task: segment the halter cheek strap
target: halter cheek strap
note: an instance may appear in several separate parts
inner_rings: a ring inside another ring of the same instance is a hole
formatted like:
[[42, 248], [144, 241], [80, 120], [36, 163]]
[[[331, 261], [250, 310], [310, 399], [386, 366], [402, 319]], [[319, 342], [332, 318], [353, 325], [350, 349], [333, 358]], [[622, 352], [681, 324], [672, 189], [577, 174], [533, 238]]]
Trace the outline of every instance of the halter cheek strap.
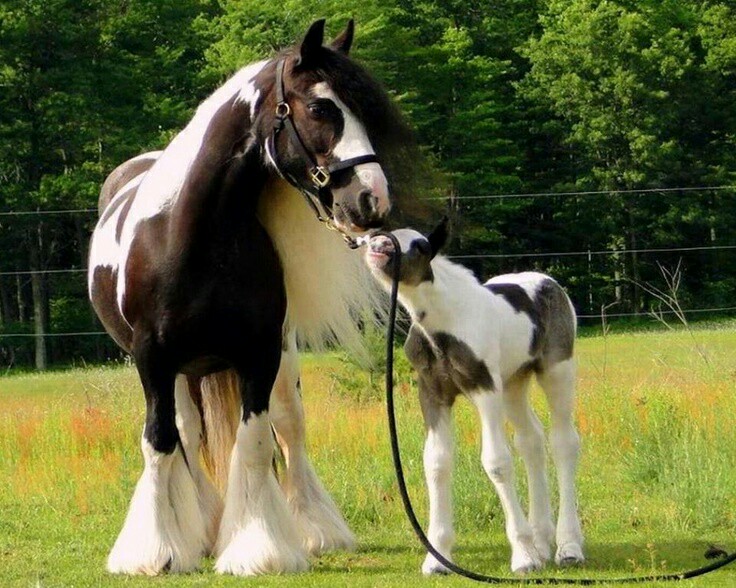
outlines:
[[[332, 201], [330, 187], [333, 173], [349, 169], [361, 164], [379, 162], [376, 154], [367, 154], [332, 163], [328, 166], [320, 166], [311, 152], [307, 149], [294, 123], [291, 108], [285, 97], [284, 78], [285, 59], [281, 59], [277, 64], [276, 71], [276, 104], [273, 131], [266, 142], [266, 149], [270, 158], [279, 174], [293, 186], [299, 190], [305, 198], [319, 220], [333, 226], [332, 220], [333, 216], [331, 205]], [[301, 179], [282, 169], [279, 163], [276, 145], [277, 137], [285, 128], [289, 140], [307, 167], [309, 184]]]

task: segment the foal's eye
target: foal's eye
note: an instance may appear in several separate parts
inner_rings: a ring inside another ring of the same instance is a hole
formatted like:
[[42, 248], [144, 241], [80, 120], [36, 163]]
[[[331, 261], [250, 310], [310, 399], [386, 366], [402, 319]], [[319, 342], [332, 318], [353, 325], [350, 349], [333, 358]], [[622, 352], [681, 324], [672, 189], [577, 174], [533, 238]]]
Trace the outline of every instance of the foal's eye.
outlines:
[[329, 118], [335, 114], [336, 108], [335, 104], [328, 100], [319, 100], [308, 104], [308, 108], [313, 117], [320, 119]]
[[428, 256], [431, 254], [431, 248], [429, 242], [425, 240], [414, 241], [414, 245], [420, 254]]

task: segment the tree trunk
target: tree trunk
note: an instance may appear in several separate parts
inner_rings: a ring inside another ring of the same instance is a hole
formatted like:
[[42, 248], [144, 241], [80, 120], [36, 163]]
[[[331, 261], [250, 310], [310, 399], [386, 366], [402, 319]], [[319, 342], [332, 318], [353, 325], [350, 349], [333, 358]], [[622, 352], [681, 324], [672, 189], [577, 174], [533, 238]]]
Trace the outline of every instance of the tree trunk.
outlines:
[[15, 295], [16, 289], [11, 277], [0, 277], [0, 323], [4, 326], [19, 322], [19, 316], [17, 298]]
[[31, 234], [29, 251], [30, 255], [31, 277], [31, 283], [33, 299], [33, 317], [35, 340], [35, 366], [37, 370], [45, 370], [48, 366], [48, 353], [47, 336], [49, 321], [49, 310], [47, 277], [43, 272], [43, 265], [41, 257], [43, 238], [43, 224], [39, 223], [37, 230]]

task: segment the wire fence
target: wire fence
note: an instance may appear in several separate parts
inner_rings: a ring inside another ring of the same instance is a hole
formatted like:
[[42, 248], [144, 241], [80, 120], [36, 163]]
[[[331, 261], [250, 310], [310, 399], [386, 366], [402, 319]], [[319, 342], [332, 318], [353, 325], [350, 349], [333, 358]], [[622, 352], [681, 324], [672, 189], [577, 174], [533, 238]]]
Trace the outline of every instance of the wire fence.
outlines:
[[[450, 200], [454, 201], [475, 200], [533, 199], [551, 197], [571, 197], [634, 195], [687, 194], [705, 195], [716, 192], [731, 191], [736, 191], [736, 185], [716, 185], [712, 186], [676, 187], [606, 190], [543, 192], [486, 194], [478, 195], [441, 196], [422, 198], [424, 200]], [[73, 209], [15, 211], [0, 211], [0, 217], [33, 216], [66, 215], [77, 214], [90, 214], [99, 212], [97, 208], [77, 208]]]
[[[448, 255], [449, 259], [461, 260], [466, 259], [502, 259], [535, 258], [581, 256], [595, 256], [608, 255], [662, 253], [704, 251], [729, 250], [736, 250], [736, 245], [720, 245], [716, 246], [681, 247], [661, 248], [620, 249], [568, 251], [556, 252], [515, 253], [493, 254], [488, 253], [478, 254]], [[86, 273], [89, 268], [60, 268], [58, 269], [50, 269], [1, 271], [0, 276], [24, 276], [38, 274], [50, 275], [57, 274], [65, 274]]]
[[[670, 194], [680, 194], [688, 197], [710, 195], [721, 192], [736, 192], [736, 185], [716, 186], [653, 188], [622, 190], [604, 190], [490, 194], [427, 198], [426, 200], [474, 201], [485, 200], [530, 199], [559, 197], [564, 198], [631, 195], [644, 196]], [[682, 247], [637, 248], [627, 249], [590, 249], [571, 251], [548, 251], [509, 253], [493, 253], [485, 252], [469, 254], [448, 255], [450, 259], [459, 261], [466, 260], [541, 259], [575, 257], [586, 257], [617, 256], [639, 254], [663, 254], [726, 251], [736, 250], [736, 244], [720, 244]], [[97, 214], [97, 208], [70, 208], [56, 210], [0, 211], [0, 218], [9, 218], [87, 215]], [[38, 333], [0, 333], [0, 340], [44, 337], [55, 338], [98, 337], [107, 336], [106, 332], [101, 330]], [[86, 274], [88, 267], [71, 268], [23, 269], [0, 272], [0, 277], [20, 277], [38, 275], [71, 275]], [[720, 306], [705, 308], [688, 308], [680, 311], [670, 310], [657, 311], [657, 315], [694, 314], [722, 314], [736, 311], [736, 306]], [[580, 313], [577, 318], [588, 320], [601, 320], [605, 318], [645, 318], [651, 315], [645, 311], [640, 312], [594, 313]]]

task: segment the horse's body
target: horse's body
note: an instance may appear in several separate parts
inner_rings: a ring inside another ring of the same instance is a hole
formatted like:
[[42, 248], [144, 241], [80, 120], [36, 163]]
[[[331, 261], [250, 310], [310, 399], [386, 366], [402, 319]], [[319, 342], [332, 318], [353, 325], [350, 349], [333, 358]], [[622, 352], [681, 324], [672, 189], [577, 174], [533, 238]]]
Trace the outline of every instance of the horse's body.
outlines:
[[[575, 371], [573, 352], [576, 326], [574, 308], [562, 288], [548, 276], [533, 272], [497, 276], [482, 285], [468, 269], [436, 254], [444, 240], [444, 228], [440, 228], [426, 238], [416, 231], [405, 229], [394, 231], [402, 250], [399, 298], [413, 320], [404, 350], [418, 373], [419, 394], [427, 432], [424, 463], [430, 501], [429, 540], [446, 557], [450, 558], [454, 540], [450, 482], [453, 458], [451, 409], [458, 395], [466, 395], [479, 411], [482, 435], [482, 463], [499, 496], [506, 519], [506, 532], [512, 548], [511, 570], [522, 573], [540, 568], [551, 556], [551, 544], [555, 534], [547, 480], [542, 426], [528, 403], [528, 386], [533, 373], [547, 396], [551, 414], [551, 445], [559, 482], [560, 505], [556, 536], [556, 563], [566, 565], [583, 562], [581, 527], [577, 512], [574, 479], [580, 442], [572, 421]], [[529, 521], [521, 508], [514, 486], [512, 458], [505, 439], [504, 415], [514, 424], [516, 445], [525, 462], [529, 484]], [[393, 243], [384, 236], [372, 237], [365, 258], [374, 273], [388, 289], [392, 273]], [[425, 574], [445, 572], [444, 566], [428, 553], [422, 568]]]
[[[353, 537], [317, 479], [305, 456], [303, 415], [299, 397], [296, 332], [313, 341], [327, 335], [347, 344], [357, 339], [352, 310], [374, 304], [357, 256], [345, 248], [339, 235], [322, 227], [299, 192], [311, 194], [311, 206], [333, 218], [338, 229], [355, 231], [382, 224], [390, 208], [386, 178], [375, 157], [382, 137], [370, 127], [372, 116], [385, 122], [393, 114], [386, 96], [347, 55], [352, 38], [352, 25], [329, 47], [322, 47], [323, 21], [313, 24], [300, 47], [242, 69], [201, 105], [190, 123], [163, 151], [139, 156], [113, 171], [100, 196], [101, 216], [91, 242], [89, 286], [92, 303], [110, 335], [134, 357], [145, 393], [147, 410], [142, 442], [145, 465], [122, 530], [107, 562], [111, 572], [155, 574], [163, 570], [182, 571], [194, 569], [203, 555], [214, 551], [217, 571], [239, 574], [304, 570], [307, 566], [306, 552], [353, 546]], [[286, 457], [285, 497], [272, 472], [272, 424]], [[224, 503], [198, 463], [201, 444], [225, 494]], [[329, 186], [309, 187], [313, 164], [333, 171]], [[297, 129], [289, 135], [271, 130], [280, 125]]]

